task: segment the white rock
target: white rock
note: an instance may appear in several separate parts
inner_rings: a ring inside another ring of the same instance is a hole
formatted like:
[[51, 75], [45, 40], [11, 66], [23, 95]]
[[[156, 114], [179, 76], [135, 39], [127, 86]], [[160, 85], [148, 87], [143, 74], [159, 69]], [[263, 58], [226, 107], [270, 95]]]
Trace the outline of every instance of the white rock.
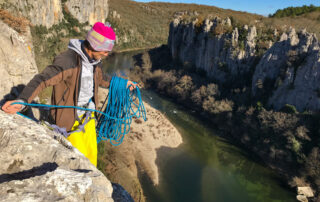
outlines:
[[314, 194], [312, 189], [310, 188], [312, 187], [299, 187], [297, 188], [298, 192], [299, 195], [303, 195], [309, 198], [310, 197], [314, 197]]

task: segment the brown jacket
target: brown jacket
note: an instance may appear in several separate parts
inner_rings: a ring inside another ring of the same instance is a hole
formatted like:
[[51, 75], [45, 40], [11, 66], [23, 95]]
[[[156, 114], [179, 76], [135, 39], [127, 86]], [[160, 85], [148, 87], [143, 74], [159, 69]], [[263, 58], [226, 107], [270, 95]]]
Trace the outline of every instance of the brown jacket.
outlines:
[[[49, 86], [53, 86], [53, 90], [51, 100], [51, 105], [77, 106], [81, 79], [81, 70], [82, 64], [81, 57], [74, 51], [69, 49], [56, 57], [52, 65], [47, 66], [40, 74], [35, 75], [33, 79], [29, 82], [20, 95], [18, 99], [22, 99], [29, 103], [45, 88]], [[63, 127], [70, 131], [76, 119], [76, 109], [70, 108], [51, 108], [51, 114], [57, 126]], [[101, 63], [94, 66], [94, 102], [97, 107], [98, 99], [98, 86], [109, 88], [110, 81], [103, 80], [103, 75], [101, 67]]]

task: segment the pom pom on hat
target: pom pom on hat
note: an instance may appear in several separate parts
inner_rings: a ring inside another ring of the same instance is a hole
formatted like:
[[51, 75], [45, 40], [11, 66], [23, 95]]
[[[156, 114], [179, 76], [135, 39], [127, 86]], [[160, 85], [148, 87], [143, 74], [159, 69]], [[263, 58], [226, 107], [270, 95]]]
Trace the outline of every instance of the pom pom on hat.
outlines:
[[111, 51], [114, 45], [114, 43], [116, 39], [116, 35], [110, 24], [110, 23], [107, 22], [106, 24], [100, 23], [102, 22], [96, 22], [88, 33], [86, 39], [90, 44], [93, 49], [97, 51]]

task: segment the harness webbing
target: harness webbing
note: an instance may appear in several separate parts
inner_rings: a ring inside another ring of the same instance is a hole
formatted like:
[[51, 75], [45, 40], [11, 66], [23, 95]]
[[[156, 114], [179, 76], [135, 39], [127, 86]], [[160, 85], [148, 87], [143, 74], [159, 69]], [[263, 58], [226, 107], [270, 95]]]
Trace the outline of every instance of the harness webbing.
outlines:
[[[20, 104], [33, 107], [43, 108], [72, 108], [89, 112], [95, 112], [100, 114], [96, 128], [97, 134], [98, 134], [97, 139], [98, 144], [102, 140], [109, 140], [111, 144], [116, 146], [121, 144], [125, 135], [129, 132], [131, 123], [133, 117], [139, 118], [142, 117], [146, 122], [146, 113], [145, 108], [143, 104], [140, 91], [138, 87], [131, 91], [127, 88], [127, 84], [128, 80], [118, 77], [112, 77], [110, 84], [109, 90], [109, 94], [104, 103], [108, 100], [106, 108], [103, 112], [98, 110], [79, 107], [77, 106], [45, 105], [47, 104], [35, 104], [20, 102], [15, 102], [11, 104]], [[57, 126], [51, 127], [56, 131], [66, 136], [66, 132], [65, 128], [61, 128]], [[22, 114], [18, 113], [20, 115], [30, 119], [35, 120]], [[40, 122], [36, 120], [34, 121]]]

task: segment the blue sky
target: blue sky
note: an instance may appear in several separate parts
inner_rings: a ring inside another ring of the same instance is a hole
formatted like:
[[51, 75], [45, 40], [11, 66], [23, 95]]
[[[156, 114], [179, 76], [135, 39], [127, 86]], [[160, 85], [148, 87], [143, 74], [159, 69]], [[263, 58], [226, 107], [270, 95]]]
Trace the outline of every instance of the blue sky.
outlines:
[[[248, 12], [253, 13], [255, 13], [263, 15], [273, 14], [277, 9], [282, 9], [291, 6], [295, 7], [297, 6], [308, 5], [312, 4], [316, 6], [320, 6], [320, 0], [161, 0], [160, 2], [183, 3], [192, 3], [199, 4], [210, 5], [222, 8]], [[143, 2], [152, 2], [149, 0], [136, 0], [134, 1]], [[156, 1], [158, 0], [154, 0], [152, 1]]]

